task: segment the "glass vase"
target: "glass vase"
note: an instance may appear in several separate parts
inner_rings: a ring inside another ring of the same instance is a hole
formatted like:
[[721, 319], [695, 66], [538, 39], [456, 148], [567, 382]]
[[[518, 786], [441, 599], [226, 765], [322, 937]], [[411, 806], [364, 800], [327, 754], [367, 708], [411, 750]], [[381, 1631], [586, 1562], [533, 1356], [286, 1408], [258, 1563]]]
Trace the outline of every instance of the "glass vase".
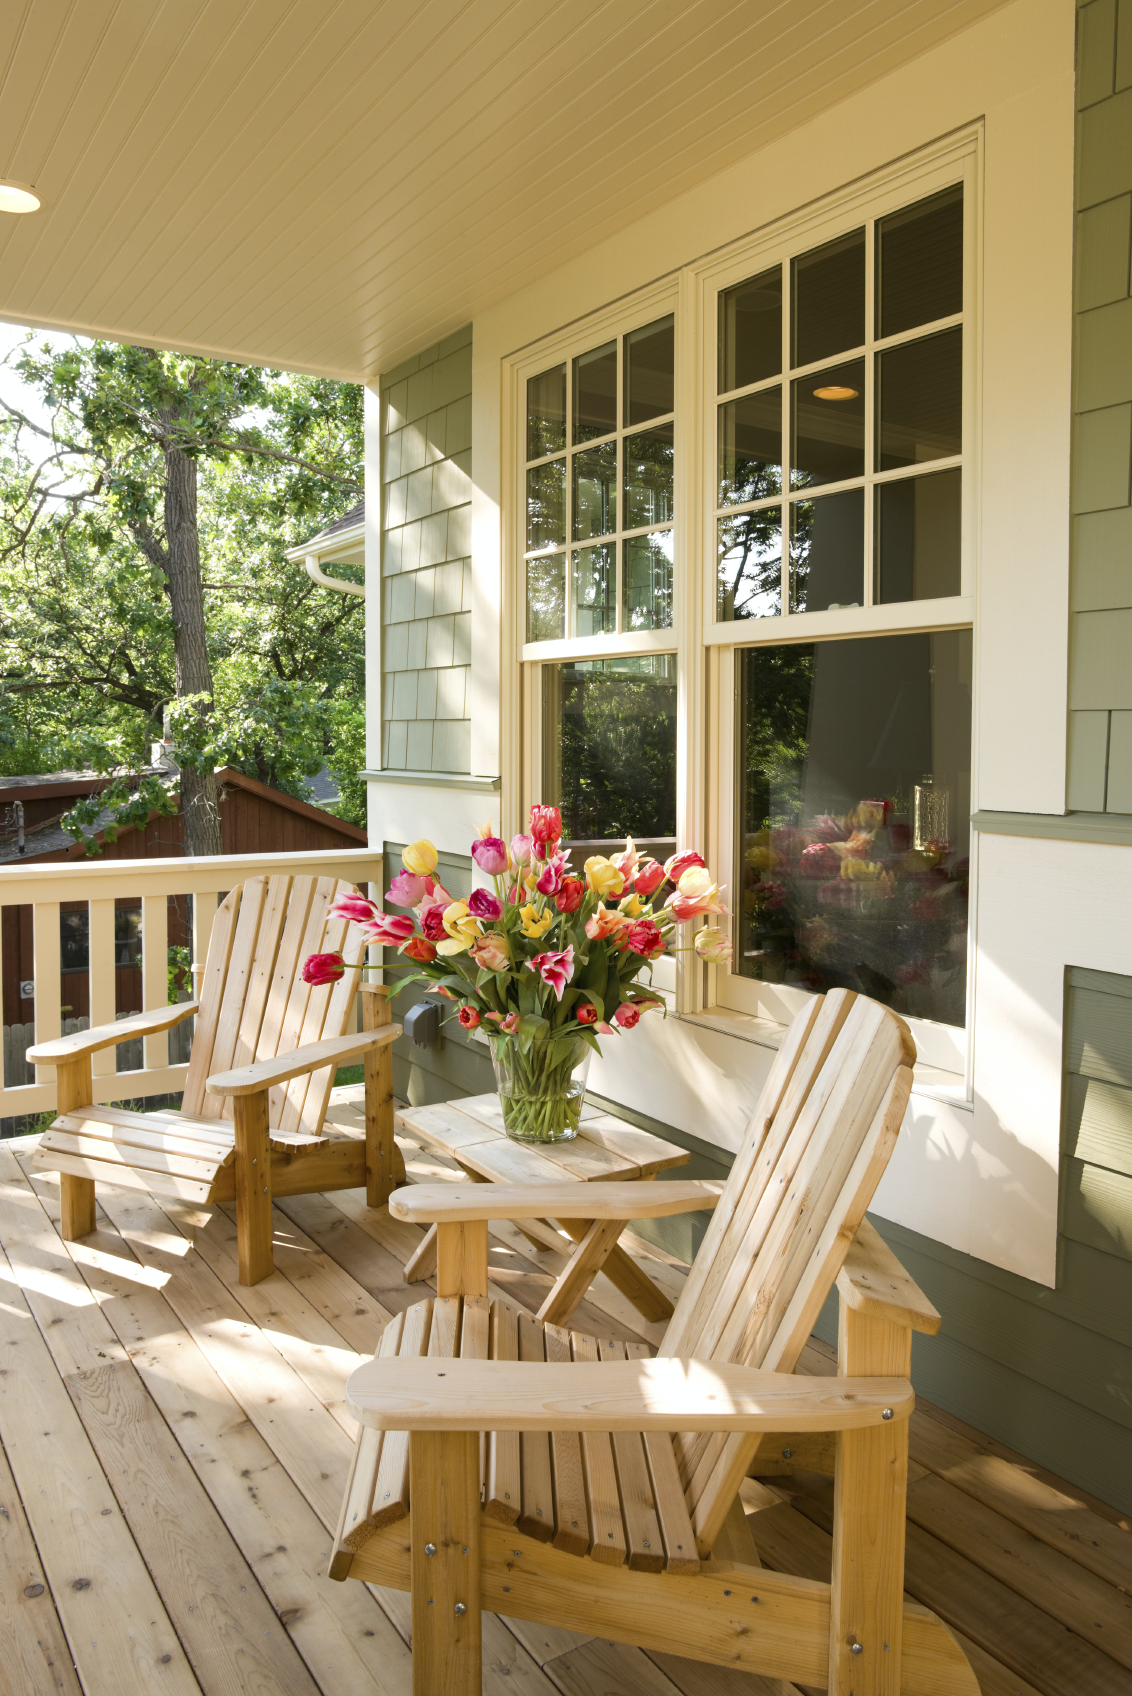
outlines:
[[573, 1035], [535, 1041], [521, 1047], [514, 1037], [491, 1036], [490, 1044], [506, 1134], [512, 1139], [526, 1143], [557, 1143], [574, 1139], [578, 1133], [591, 1050], [580, 1036]]

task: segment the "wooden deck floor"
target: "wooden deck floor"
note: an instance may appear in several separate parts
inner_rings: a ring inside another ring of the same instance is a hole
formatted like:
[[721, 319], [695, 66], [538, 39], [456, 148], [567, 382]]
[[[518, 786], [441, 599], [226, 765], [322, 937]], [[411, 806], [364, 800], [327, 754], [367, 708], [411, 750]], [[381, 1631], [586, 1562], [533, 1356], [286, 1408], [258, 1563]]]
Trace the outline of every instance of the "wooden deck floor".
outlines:
[[[326, 1561], [355, 1431], [342, 1402], [346, 1377], [372, 1351], [388, 1315], [429, 1292], [400, 1276], [421, 1232], [366, 1209], [360, 1191], [287, 1200], [275, 1211], [276, 1274], [251, 1290], [238, 1285], [233, 1220], [123, 1190], [100, 1189], [99, 1231], [67, 1249], [58, 1237], [58, 1182], [25, 1174], [26, 1141], [0, 1145], [0, 1691], [122, 1696], [159, 1691], [174, 1696], [409, 1696], [409, 1596], [326, 1579]], [[1132, 1696], [1132, 1532], [1119, 1516], [927, 1406], [912, 1418], [907, 1590], [944, 1616], [964, 1638], [987, 1696]], [[793, 1687], [485, 1615], [484, 1689], [492, 1696], [790, 1696]], [[818, 1576], [828, 1573], [829, 1482], [814, 1476], [747, 1485], [747, 1508], [764, 1563]], [[506, 1225], [492, 1240], [493, 1275], [500, 1294], [534, 1309], [557, 1267]], [[602, 1277], [573, 1323], [601, 1334], [660, 1340]], [[648, 1270], [675, 1293], [684, 1275], [679, 1264], [649, 1254]], [[438, 1161], [407, 1147], [411, 1176], [442, 1176]], [[803, 1369], [831, 1372], [830, 1351], [811, 1344]]]

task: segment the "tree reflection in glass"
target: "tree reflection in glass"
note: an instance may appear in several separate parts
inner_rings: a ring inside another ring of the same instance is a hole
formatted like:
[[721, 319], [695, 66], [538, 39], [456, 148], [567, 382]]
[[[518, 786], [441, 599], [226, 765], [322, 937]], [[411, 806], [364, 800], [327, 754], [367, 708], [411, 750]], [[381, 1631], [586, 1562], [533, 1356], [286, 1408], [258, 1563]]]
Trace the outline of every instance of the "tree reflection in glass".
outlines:
[[622, 841], [630, 833], [639, 843], [674, 837], [676, 826], [676, 655], [664, 654], [543, 666], [543, 800], [561, 806], [566, 841], [593, 842]]
[[527, 560], [527, 641], [562, 639], [565, 635], [565, 554], [558, 553]]
[[673, 518], [673, 426], [668, 424], [624, 439], [624, 528], [631, 529], [667, 522]]
[[718, 520], [717, 615], [722, 620], [736, 620], [779, 615], [782, 609], [781, 575], [782, 571], [782, 514], [779, 505]]

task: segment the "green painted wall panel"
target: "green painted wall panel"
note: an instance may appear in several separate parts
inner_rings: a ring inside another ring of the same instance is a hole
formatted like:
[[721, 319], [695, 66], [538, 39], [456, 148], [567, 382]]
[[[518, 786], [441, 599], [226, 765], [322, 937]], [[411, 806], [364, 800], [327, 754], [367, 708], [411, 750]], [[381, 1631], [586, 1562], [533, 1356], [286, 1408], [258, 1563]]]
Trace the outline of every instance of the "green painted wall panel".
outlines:
[[1079, 208], [1084, 209], [1132, 190], [1132, 88], [1085, 110], [1079, 118], [1077, 154], [1077, 201]]
[[1085, 412], [1075, 420], [1073, 434], [1073, 457], [1072, 508], [1075, 514], [1128, 505], [1129, 496], [1129, 454], [1132, 443], [1132, 407], [1121, 405]]
[[1077, 105], [1083, 108], [1107, 97], [1114, 91], [1117, 0], [1091, 0], [1078, 12], [1077, 63]]
[[1087, 711], [1071, 711], [1069, 715], [1069, 770], [1067, 788], [1068, 806], [1075, 810], [1098, 812], [1104, 811], [1110, 713]]
[[1113, 711], [1110, 718], [1109, 751], [1106, 796], [1107, 810], [1116, 813], [1132, 813], [1132, 711]]
[[1128, 662], [1132, 651], [1132, 608], [1073, 614], [1070, 623], [1071, 679], [1069, 704], [1073, 710], [1132, 709], [1132, 665]]
[[1062, 1235], [1132, 1262], [1132, 1178], [1071, 1158], [1066, 1169], [1063, 1197]]
[[1077, 310], [1084, 312], [1125, 298], [1129, 289], [1130, 236], [1132, 232], [1132, 200], [1126, 195], [1078, 214], [1075, 241], [1075, 289]]
[[1077, 1159], [1132, 1176], [1132, 1091], [1086, 1077], [1070, 1076], [1066, 1093], [1066, 1149]]
[[1115, 62], [1115, 75], [1114, 84], [1116, 93], [1132, 85], [1132, 0], [1118, 0], [1118, 11]]
[[1132, 398], [1132, 299], [1124, 298], [1079, 314], [1077, 322], [1077, 407], [1082, 412], [1115, 405]]
[[1077, 516], [1073, 524], [1074, 566], [1071, 582], [1071, 606], [1075, 612], [1132, 606], [1132, 507], [1126, 506], [1111, 510], [1095, 511]]
[[1064, 1062], [1066, 1071], [1078, 1073], [1127, 1088], [1132, 1087], [1132, 1004], [1125, 998], [1088, 989], [1074, 988], [1067, 1002]]

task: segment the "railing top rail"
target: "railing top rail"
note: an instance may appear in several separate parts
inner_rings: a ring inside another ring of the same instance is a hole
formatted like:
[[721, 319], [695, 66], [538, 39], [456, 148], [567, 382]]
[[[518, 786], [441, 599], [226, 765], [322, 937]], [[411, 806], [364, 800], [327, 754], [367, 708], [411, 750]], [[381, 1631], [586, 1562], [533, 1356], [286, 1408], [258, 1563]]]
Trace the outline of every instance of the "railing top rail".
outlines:
[[0, 906], [131, 896], [144, 889], [149, 894], [210, 893], [230, 888], [252, 876], [282, 872], [337, 875], [357, 882], [382, 866], [382, 850], [368, 847], [355, 849], [101, 861], [93, 859], [0, 868]]

